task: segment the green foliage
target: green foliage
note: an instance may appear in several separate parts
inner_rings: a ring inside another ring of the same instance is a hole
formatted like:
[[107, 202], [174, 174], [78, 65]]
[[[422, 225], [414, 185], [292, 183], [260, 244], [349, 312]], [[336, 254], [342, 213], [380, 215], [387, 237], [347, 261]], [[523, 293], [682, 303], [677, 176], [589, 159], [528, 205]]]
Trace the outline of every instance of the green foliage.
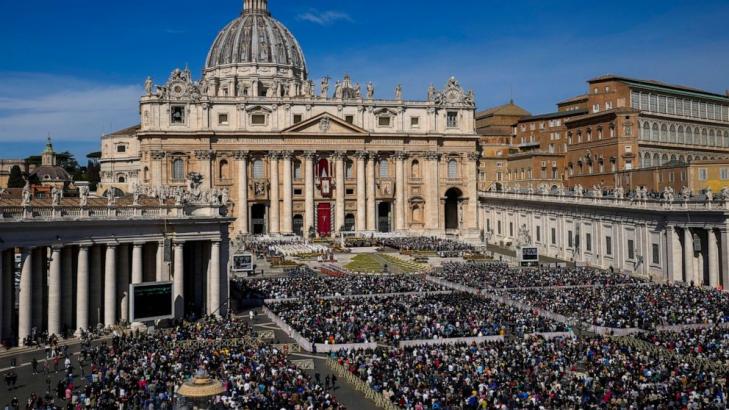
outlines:
[[25, 180], [24, 180], [22, 172], [19, 166], [15, 165], [11, 169], [8, 182], [8, 188], [23, 188], [25, 184]]

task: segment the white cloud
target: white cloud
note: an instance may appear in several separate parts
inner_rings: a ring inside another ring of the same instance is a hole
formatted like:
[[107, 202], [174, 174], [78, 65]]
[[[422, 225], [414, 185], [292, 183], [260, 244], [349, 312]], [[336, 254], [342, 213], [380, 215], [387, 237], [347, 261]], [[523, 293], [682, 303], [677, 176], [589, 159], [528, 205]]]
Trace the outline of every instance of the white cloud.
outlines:
[[15, 142], [29, 140], [42, 140], [50, 133], [55, 140], [94, 141], [103, 133], [133, 125], [139, 122], [138, 113], [138, 101], [142, 93], [141, 86], [134, 85], [94, 83], [70, 77], [30, 73], [5, 73], [5, 78], [10, 80], [0, 85], [0, 141]]
[[324, 26], [329, 25], [339, 21], [353, 22], [354, 21], [350, 15], [346, 13], [332, 10], [321, 11], [314, 9], [308, 11], [297, 16], [298, 20], [305, 21]]

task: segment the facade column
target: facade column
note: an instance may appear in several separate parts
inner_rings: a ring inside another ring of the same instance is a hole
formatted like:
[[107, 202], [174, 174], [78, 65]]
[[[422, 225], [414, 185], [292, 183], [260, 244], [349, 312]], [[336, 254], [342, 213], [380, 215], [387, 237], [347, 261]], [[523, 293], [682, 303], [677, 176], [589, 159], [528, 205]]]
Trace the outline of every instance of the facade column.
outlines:
[[51, 259], [50, 262], [48, 280], [48, 334], [61, 336], [61, 292], [62, 288], [61, 279], [61, 248], [56, 247], [52, 247]]
[[668, 279], [674, 283], [679, 283], [683, 281], [683, 275], [682, 254], [679, 236], [675, 226], [668, 226], [668, 234], [667, 238], [669, 254], [668, 266], [670, 270]]
[[159, 187], [163, 185], [163, 179], [162, 174], [165, 166], [164, 161], [166, 155], [164, 151], [151, 151], [152, 166], [151, 173], [153, 184], [154, 186]]
[[73, 320], [74, 312], [72, 308], [74, 306], [73, 285], [73, 252], [74, 250], [72, 246], [63, 247], [62, 261], [63, 265], [62, 279], [63, 285], [63, 291], [61, 299], [63, 302], [63, 326], [69, 330], [73, 328]]
[[366, 225], [368, 231], [377, 231], [376, 220], [376, 184], [375, 163], [378, 157], [376, 153], [370, 153], [367, 163], [366, 188], [367, 192], [366, 207]]
[[292, 153], [288, 151], [282, 153], [283, 167], [283, 211], [281, 233], [286, 234], [290, 234], [293, 232], [292, 225], [292, 209], [293, 205], [292, 200], [293, 189], [292, 180]]
[[169, 275], [165, 273], [165, 267], [166, 269], [164, 258], [164, 252], [165, 242], [160, 240], [157, 244], [156, 255], [156, 271], [155, 273], [157, 282], [165, 281], [169, 280]]
[[270, 222], [269, 233], [276, 234], [280, 233], [280, 199], [279, 195], [280, 191], [279, 180], [279, 169], [278, 165], [279, 153], [275, 152], [269, 153], [270, 165]]
[[106, 247], [106, 252], [104, 274], [104, 327], [108, 328], [114, 326], [116, 323], [116, 293], [117, 278], [116, 265], [116, 256], [117, 244], [108, 244]]
[[360, 151], [356, 153], [356, 162], [357, 184], [356, 188], [357, 204], [356, 231], [364, 231], [367, 229], [366, 208], [367, 208], [366, 201], [366, 165], [367, 153], [364, 151]]
[[220, 249], [221, 243], [218, 241], [211, 241], [211, 248], [209, 264], [209, 279], [208, 277], [209, 295], [210, 301], [208, 314], [213, 314], [219, 317], [221, 314], [220, 309], [221, 285], [220, 268], [221, 270], [220, 261]]
[[126, 243], [119, 246], [119, 264], [118, 275], [117, 302], [120, 310], [119, 319], [121, 323], [129, 323], [129, 296], [130, 270], [129, 247]]
[[405, 214], [406, 193], [405, 192], [405, 171], [404, 162], [408, 155], [404, 152], [399, 152], [395, 155], [396, 165], [396, 181], [395, 192], [396, 196], [395, 205], [395, 230], [400, 231], [406, 229]]
[[248, 155], [249, 155], [247, 151], [239, 151], [235, 154], [238, 161], [238, 203], [236, 204], [237, 216], [237, 220], [236, 222], [239, 232], [244, 235], [249, 234], [248, 207]]
[[33, 263], [33, 248], [23, 248], [21, 251], [21, 272], [19, 292], [18, 315], [18, 345], [22, 347], [25, 338], [30, 335], [32, 326], [32, 311]]
[[[470, 230], [473, 236], [478, 229], [479, 223], [478, 205], [479, 201], [478, 188], [478, 163], [480, 156], [480, 152], [471, 152], [466, 156], [467, 164], [466, 162], [467, 175], [466, 182], [467, 194], [469, 198], [466, 208], [467, 215], [463, 218], [466, 231]], [[535, 234], [533, 232], [532, 237], [536, 244]], [[461, 227], [462, 231], [465, 227]]]
[[177, 242], [174, 246], [174, 269], [173, 290], [174, 310], [175, 318], [180, 319], [184, 318], [184, 246], [184, 242]]
[[203, 178], [202, 185], [207, 189], [211, 189], [213, 185], [212, 180], [213, 176], [211, 170], [212, 168], [211, 163], [212, 165], [213, 152], [210, 150], [198, 150], [194, 152], [196, 159], [200, 165], [198, 167]]
[[344, 163], [345, 153], [341, 151], [334, 153], [335, 165], [335, 177], [336, 181], [335, 194], [335, 230], [339, 231], [343, 230], [345, 217], [345, 177]]
[[[687, 283], [693, 281], [695, 282], [694, 262], [693, 239], [691, 232], [689, 227], [684, 227], [684, 265], [685, 279]], [[699, 283], [694, 283], [697, 285], [701, 285], [700, 281]]]
[[10, 249], [5, 252], [5, 257], [2, 262], [4, 267], [3, 270], [2, 281], [0, 284], [2, 295], [2, 325], [1, 329], [4, 338], [7, 339], [11, 338], [13, 334], [12, 324], [13, 320], [15, 289], [15, 256], [14, 249]]
[[[440, 226], [440, 216], [439, 173], [440, 161], [441, 155], [438, 153], [430, 152], [426, 154], [427, 163], [426, 168], [428, 177], [426, 182], [427, 184], [427, 189], [426, 189], [428, 196], [426, 200], [426, 207], [428, 211], [427, 226], [432, 230], [439, 230]], [[504, 229], [506, 234], [508, 234], [508, 226], [505, 226]]]
[[719, 268], [719, 253], [717, 236], [714, 229], [707, 229], [708, 239], [708, 256], [709, 278], [709, 285], [715, 288], [720, 285]]
[[76, 319], [76, 328], [79, 330], [87, 330], [89, 326], [89, 247], [86, 245], [80, 245], [78, 253], [77, 276]]
[[312, 151], [304, 152], [304, 170], [305, 186], [304, 190], [305, 198], [305, 209], [303, 231], [304, 237], [309, 237], [309, 233], [314, 224], [315, 213], [314, 196], [314, 160], [316, 156], [316, 153]]
[[33, 277], [32, 282], [32, 307], [33, 305], [31, 320], [32, 326], [40, 330], [44, 328], [43, 324], [46, 311], [44, 304], [45, 295], [44, 294], [44, 282], [47, 278], [46, 264], [47, 262], [47, 247], [38, 247], [33, 250], [31, 257], [33, 258], [32, 268], [32, 273]]
[[134, 284], [143, 283], [143, 248], [144, 244], [140, 243], [133, 243], [132, 260], [132, 283]]

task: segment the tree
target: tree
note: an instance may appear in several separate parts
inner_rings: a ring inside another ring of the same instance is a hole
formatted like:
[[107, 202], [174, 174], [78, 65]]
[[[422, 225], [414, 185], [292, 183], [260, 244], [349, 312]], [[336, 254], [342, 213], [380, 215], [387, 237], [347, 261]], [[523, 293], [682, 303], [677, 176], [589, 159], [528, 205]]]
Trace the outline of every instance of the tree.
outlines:
[[87, 164], [86, 171], [86, 176], [92, 191], [95, 191], [97, 186], [100, 181], [100, 165], [98, 162], [89, 160]]
[[15, 164], [11, 169], [8, 182], [8, 188], [23, 188], [25, 184], [25, 181], [23, 177], [22, 172], [19, 166]]

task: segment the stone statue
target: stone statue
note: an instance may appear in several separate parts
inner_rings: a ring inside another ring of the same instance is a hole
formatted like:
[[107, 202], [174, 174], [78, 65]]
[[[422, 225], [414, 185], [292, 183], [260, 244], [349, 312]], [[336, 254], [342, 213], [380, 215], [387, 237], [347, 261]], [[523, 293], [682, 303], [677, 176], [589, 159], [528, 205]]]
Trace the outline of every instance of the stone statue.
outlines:
[[266, 90], [266, 96], [267, 98], [271, 98], [274, 97], [275, 91], [275, 84], [274, 84]]
[[115, 199], [116, 199], [112, 188], [111, 188], [107, 190], [105, 194], [107, 199], [107, 206], [113, 206], [115, 203]]
[[32, 195], [30, 187], [30, 183], [28, 179], [24, 177], [25, 179], [25, 184], [22, 193], [22, 206], [29, 206], [31, 203], [32, 199]]
[[614, 195], [615, 199], [624, 199], [624, 189], [621, 185], [620, 187], [617, 187], [614, 191]]
[[720, 192], [720, 199], [725, 202], [729, 201], [729, 187], [723, 187]]
[[133, 192], [133, 206], [139, 206], [140, 193], [138, 189], [135, 189]]
[[471, 105], [475, 104], [475, 96], [473, 91], [471, 90], [469, 90], [466, 94], [464, 98], [464, 102], [469, 105]]
[[52, 205], [54, 207], [59, 206], [61, 201], [61, 190], [54, 186], [51, 191]]
[[282, 88], [282, 84], [280, 81], [276, 80], [275, 83], [275, 97], [279, 97], [283, 96]]
[[222, 204], [226, 205], [230, 202], [230, 198], [229, 191], [227, 188], [223, 188], [223, 189], [221, 193], [221, 200]]
[[321, 88], [321, 98], [326, 98], [328, 97], [329, 83], [329, 77], [323, 77], [320, 84]]
[[531, 244], [531, 236], [530, 236], [528, 228], [527, 228], [526, 224], [521, 224], [523, 225], [519, 228], [518, 237], [518, 244], [521, 246], [526, 246]]
[[662, 197], [663, 197], [664, 201], [670, 204], [673, 203], [674, 199], [674, 191], [672, 187], [666, 186], [664, 189]]
[[354, 97], [357, 98], [361, 98], [361, 87], [360, 83], [356, 83], [354, 86]]
[[334, 94], [334, 98], [339, 99], [341, 99], [343, 95], [342, 88], [342, 83], [338, 80], [337, 80], [335, 85]]
[[83, 186], [79, 187], [79, 206], [84, 207], [86, 207], [88, 203], [89, 189], [87, 186]]
[[145, 94], [147, 97], [151, 97], [152, 95], [153, 82], [151, 77], [149, 76], [148, 76], [145, 82], [145, 86], [144, 84], [145, 90]]
[[237, 82], [236, 89], [236, 94], [238, 97], [242, 97], [245, 96], [245, 85], [243, 80], [241, 79], [240, 78]]
[[705, 192], [706, 197], [706, 201], [710, 203], [711, 202], [713, 202], [714, 198], [714, 196], [713, 192], [711, 188], [707, 188]]
[[433, 101], [435, 97], [436, 91], [436, 90], [433, 84], [431, 83], [428, 89], [428, 101]]
[[592, 188], [592, 196], [595, 198], [601, 198], [602, 196], [602, 192], [601, 188], [596, 185], [595, 184]]
[[293, 98], [297, 96], [298, 95], [297, 88], [298, 88], [296, 82], [292, 81], [289, 83], [288, 96], [292, 98]]
[[402, 88], [401, 84], [398, 84], [395, 89], [395, 99], [399, 101], [402, 100]]
[[367, 97], [368, 99], [372, 99], [374, 97], [375, 89], [373, 84], [370, 80], [367, 85]]
[[691, 196], [691, 192], [689, 188], [685, 186], [683, 186], [681, 190], [681, 197], [684, 202], [688, 201], [689, 200]]
[[559, 196], [563, 196], [565, 195], [565, 191], [564, 186], [560, 185], [558, 188], [558, 194]]
[[574, 196], [577, 197], [582, 197], [583, 195], [583, 189], [581, 185], [580, 184], [576, 184], [574, 188]]

